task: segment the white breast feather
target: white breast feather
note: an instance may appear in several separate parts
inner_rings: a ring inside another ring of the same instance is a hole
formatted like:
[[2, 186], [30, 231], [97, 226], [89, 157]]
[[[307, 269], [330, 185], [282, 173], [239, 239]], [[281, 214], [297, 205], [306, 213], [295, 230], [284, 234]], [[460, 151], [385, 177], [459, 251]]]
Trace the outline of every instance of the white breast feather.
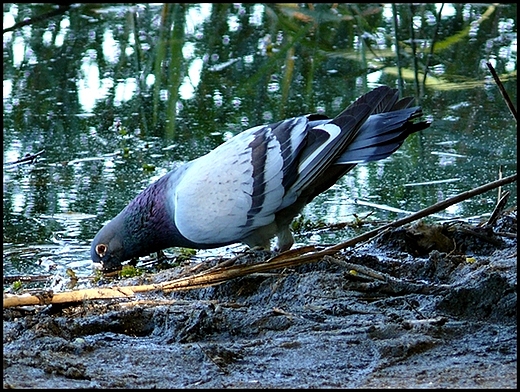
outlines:
[[253, 132], [262, 127], [255, 127], [221, 145], [206, 155], [193, 161], [176, 187], [173, 195], [175, 223], [181, 234], [190, 240], [199, 243], [223, 243], [236, 240], [256, 228], [273, 221], [275, 211], [281, 200], [283, 193], [281, 168], [283, 164], [278, 141], [273, 137], [268, 143], [268, 153], [265, 169], [265, 198], [262, 209], [246, 227], [247, 214], [252, 205], [253, 185], [253, 166], [251, 160], [251, 149], [249, 145], [254, 139]]

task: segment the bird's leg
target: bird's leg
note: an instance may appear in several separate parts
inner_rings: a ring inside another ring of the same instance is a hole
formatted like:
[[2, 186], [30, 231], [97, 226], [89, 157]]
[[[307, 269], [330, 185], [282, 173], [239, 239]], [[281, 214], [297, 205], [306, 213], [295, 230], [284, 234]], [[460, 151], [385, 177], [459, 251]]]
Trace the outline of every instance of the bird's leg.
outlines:
[[292, 233], [289, 228], [289, 226], [285, 226], [278, 231], [277, 236], [277, 245], [275, 249], [276, 252], [281, 252], [279, 253], [286, 251], [290, 249], [294, 243], [294, 238]]

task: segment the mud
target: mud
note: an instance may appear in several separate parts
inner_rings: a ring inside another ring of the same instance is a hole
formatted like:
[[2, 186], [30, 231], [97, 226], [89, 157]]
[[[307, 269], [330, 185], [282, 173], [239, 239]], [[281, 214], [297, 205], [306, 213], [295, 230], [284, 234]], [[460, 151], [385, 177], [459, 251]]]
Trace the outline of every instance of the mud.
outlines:
[[[72, 305], [4, 309], [3, 388], [517, 388], [517, 252], [516, 209], [482, 236], [476, 235], [480, 228], [451, 229], [443, 233], [457, 246], [447, 253], [445, 238], [435, 246], [413, 227], [394, 231], [363, 247], [296, 268], [243, 277], [212, 287], [182, 292], [146, 294], [131, 301], [93, 301]], [[179, 273], [180, 267], [120, 282], [130, 284], [167, 281]]]

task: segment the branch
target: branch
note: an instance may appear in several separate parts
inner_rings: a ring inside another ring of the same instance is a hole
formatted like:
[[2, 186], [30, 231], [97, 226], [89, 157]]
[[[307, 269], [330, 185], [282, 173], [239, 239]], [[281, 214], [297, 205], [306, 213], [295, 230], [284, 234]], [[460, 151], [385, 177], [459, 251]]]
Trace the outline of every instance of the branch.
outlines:
[[318, 261], [324, 256], [334, 254], [341, 250], [372, 238], [388, 228], [395, 228], [440, 211], [454, 204], [517, 180], [516, 174], [462, 193], [451, 198], [433, 205], [407, 217], [368, 232], [345, 242], [317, 251], [311, 252], [317, 247], [304, 247], [284, 252], [261, 263], [249, 265], [219, 266], [192, 276], [182, 277], [171, 281], [158, 284], [147, 285], [89, 289], [65, 292], [55, 294], [50, 291], [41, 293], [20, 295], [4, 294], [3, 301], [3, 308], [27, 305], [42, 305], [86, 301], [84, 300], [127, 298], [133, 297], [138, 293], [154, 291], [178, 291], [194, 289], [217, 285], [238, 277], [285, 268], [298, 266]]

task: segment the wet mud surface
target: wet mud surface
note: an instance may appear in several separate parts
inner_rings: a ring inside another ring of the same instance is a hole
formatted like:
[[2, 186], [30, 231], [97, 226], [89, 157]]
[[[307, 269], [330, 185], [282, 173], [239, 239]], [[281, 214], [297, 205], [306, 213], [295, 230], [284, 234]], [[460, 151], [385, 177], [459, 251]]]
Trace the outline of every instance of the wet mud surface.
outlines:
[[[398, 229], [354, 251], [342, 252], [307, 265], [238, 278], [217, 286], [173, 293], [146, 293], [132, 300], [92, 301], [71, 305], [55, 305], [4, 309], [3, 340], [3, 386], [9, 388], [517, 388], [517, 252], [515, 211], [507, 223], [500, 219], [492, 230], [482, 234], [480, 228], [443, 232], [458, 248], [449, 252], [418, 233], [419, 228]], [[135, 284], [139, 280], [148, 283], [170, 280], [179, 273], [179, 267], [119, 283]], [[360, 265], [358, 272], [351, 265]]]

